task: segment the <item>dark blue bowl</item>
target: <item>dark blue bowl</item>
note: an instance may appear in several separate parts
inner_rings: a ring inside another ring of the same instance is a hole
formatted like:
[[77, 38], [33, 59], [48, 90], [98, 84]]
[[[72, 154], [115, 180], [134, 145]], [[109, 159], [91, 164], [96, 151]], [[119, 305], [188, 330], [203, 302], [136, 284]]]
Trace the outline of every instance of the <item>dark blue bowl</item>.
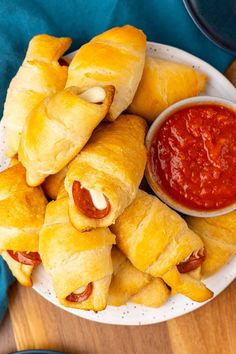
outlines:
[[204, 34], [211, 40], [219, 46], [224, 49], [236, 55], [236, 0], [183, 0], [184, 3], [187, 10], [195, 23]]

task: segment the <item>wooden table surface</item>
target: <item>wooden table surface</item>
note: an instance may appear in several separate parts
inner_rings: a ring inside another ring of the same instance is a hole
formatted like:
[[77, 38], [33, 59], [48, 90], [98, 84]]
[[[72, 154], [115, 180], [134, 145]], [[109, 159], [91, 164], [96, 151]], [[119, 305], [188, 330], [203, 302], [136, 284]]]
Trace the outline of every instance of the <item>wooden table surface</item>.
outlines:
[[[42, 298], [32, 289], [26, 289], [17, 284], [13, 285], [9, 291], [10, 299], [9, 311], [0, 326], [0, 354], [8, 354], [15, 350], [38, 349], [52, 349], [64, 352], [68, 354], [194, 354], [236, 354], [236, 281], [234, 281], [225, 291], [212, 301], [201, 308], [189, 314], [160, 324], [141, 326], [125, 326], [105, 325], [79, 318], [56, 307]], [[224, 74], [236, 85], [236, 60]]]
[[64, 352], [68, 354], [168, 354], [236, 354], [236, 280], [227, 289], [212, 301], [201, 308], [189, 314], [160, 324], [141, 326], [118, 326], [101, 324], [79, 318], [56, 307], [41, 297], [32, 289], [27, 289], [15, 284], [10, 291], [10, 310], [0, 328], [0, 354], [6, 354], [16, 350], [31, 349], [52, 349]]

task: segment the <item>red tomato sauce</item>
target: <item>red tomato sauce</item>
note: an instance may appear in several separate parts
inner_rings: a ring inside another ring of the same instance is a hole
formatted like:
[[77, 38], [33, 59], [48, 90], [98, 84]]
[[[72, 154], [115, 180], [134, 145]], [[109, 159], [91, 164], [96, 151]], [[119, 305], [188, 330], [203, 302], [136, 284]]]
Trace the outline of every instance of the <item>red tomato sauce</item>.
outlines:
[[236, 113], [222, 105], [206, 104], [199, 104], [201, 105], [189, 106], [173, 113], [160, 127], [153, 138], [149, 152], [148, 162], [151, 174], [164, 191], [177, 201], [183, 205], [198, 210], [215, 210], [229, 205], [236, 202]]

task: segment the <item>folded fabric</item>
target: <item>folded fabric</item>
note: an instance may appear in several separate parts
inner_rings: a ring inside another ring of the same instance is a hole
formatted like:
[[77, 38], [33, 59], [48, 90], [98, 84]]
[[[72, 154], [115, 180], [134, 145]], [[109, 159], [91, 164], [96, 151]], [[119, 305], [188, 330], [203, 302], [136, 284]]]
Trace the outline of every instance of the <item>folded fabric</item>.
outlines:
[[104, 0], [99, 2], [95, 0], [86, 0], [86, 6], [84, 0], [69, 0], [62, 3], [55, 0], [37, 0], [33, 1], [17, 0], [1, 0], [0, 9], [0, 44], [1, 48], [0, 63], [1, 90], [0, 105], [0, 110], [2, 109], [7, 87], [11, 79], [15, 74], [23, 59], [30, 39], [35, 35], [41, 33], [46, 33], [56, 36], [67, 36], [72, 37], [73, 41], [70, 51], [75, 50], [93, 37], [109, 28], [126, 24], [130, 24], [138, 27], [144, 31], [149, 41], [154, 41], [178, 47], [200, 57], [222, 71], [226, 68], [232, 59], [231, 56], [208, 40], [195, 25], [188, 14], [181, 0], [151, 0], [147, 1], [139, 0]]
[[15, 280], [15, 279], [12, 275], [5, 261], [0, 256], [0, 322], [4, 316], [6, 310], [8, 305], [8, 301], [7, 292], [8, 288]]

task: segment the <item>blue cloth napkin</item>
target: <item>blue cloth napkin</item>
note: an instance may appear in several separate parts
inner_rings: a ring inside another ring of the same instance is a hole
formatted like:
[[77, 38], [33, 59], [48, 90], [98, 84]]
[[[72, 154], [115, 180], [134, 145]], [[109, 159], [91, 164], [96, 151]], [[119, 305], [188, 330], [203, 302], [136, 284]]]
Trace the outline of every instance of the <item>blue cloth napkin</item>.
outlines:
[[4, 315], [8, 305], [8, 301], [7, 292], [9, 286], [14, 282], [14, 278], [11, 273], [8, 269], [8, 267], [4, 260], [0, 256], [0, 321], [1, 321]]
[[[39, 33], [46, 33], [57, 36], [70, 36], [74, 40], [70, 51], [77, 49], [95, 35], [100, 33], [111, 27], [131, 24], [140, 28], [146, 33], [148, 40], [171, 45], [187, 51], [207, 61], [222, 72], [232, 60], [232, 56], [222, 50], [208, 40], [194, 24], [186, 11], [182, 1], [178, 0], [105, 0], [101, 1], [93, 0], [68, 0], [64, 1], [54, 0], [35, 0], [31, 1], [19, 0], [1, 0], [0, 5], [0, 54], [0, 78], [1, 82], [0, 99], [0, 118], [1, 116], [7, 88], [11, 79], [15, 74], [23, 59], [31, 37]], [[6, 308], [6, 290], [12, 279], [8, 272], [5, 264], [0, 259], [0, 319]]]

